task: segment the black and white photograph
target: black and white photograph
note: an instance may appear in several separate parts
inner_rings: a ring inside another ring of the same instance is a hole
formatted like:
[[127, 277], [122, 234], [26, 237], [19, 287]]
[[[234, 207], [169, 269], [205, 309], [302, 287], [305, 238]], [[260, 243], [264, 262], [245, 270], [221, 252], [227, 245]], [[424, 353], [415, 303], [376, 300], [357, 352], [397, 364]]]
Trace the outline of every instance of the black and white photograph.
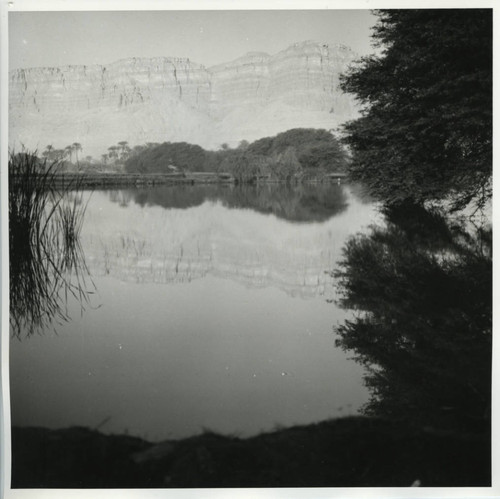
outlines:
[[416, 4], [380, 7], [374, 2], [249, 3], [221, 2], [108, 2], [2, 0], [2, 136], [0, 185], [2, 245], [2, 491], [8, 498], [24, 492], [77, 491], [154, 489], [162, 497], [239, 489], [250, 497], [294, 497], [336, 497], [393, 490], [405, 497], [439, 497], [448, 490], [457, 497], [494, 496], [493, 311], [493, 2]]

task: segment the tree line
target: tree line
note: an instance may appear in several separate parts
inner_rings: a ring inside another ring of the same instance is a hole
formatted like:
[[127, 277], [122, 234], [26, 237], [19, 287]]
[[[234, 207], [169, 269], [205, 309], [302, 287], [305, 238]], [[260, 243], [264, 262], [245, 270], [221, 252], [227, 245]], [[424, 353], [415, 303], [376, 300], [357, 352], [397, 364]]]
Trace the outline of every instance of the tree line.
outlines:
[[47, 145], [41, 154], [42, 158], [50, 163], [58, 163], [60, 167], [60, 171], [69, 171], [73, 170], [82, 171], [101, 171], [113, 169], [120, 169], [126, 159], [133, 153], [142, 150], [142, 146], [135, 148], [130, 148], [127, 141], [121, 141], [114, 145], [110, 146], [107, 153], [102, 154], [99, 159], [95, 159], [91, 155], [79, 156], [83, 148], [81, 143], [75, 142], [61, 149], [55, 147], [51, 144]]
[[172, 171], [173, 169], [202, 172], [223, 172], [232, 174], [238, 179], [243, 181], [258, 177], [271, 178], [282, 180], [302, 177], [309, 174], [317, 175], [335, 171], [345, 171], [348, 160], [347, 150], [329, 131], [321, 129], [298, 129], [287, 130], [275, 136], [262, 138], [251, 143], [243, 139], [236, 148], [231, 148], [224, 143], [218, 151], [206, 150], [199, 146], [182, 142], [146, 145], [132, 154], [125, 162], [125, 172], [155, 173]]
[[229, 173], [242, 181], [258, 177], [271, 178], [283, 180], [346, 170], [348, 159], [347, 148], [328, 131], [323, 129], [307, 129], [297, 128], [269, 137], [262, 138], [251, 143], [245, 140], [240, 141], [237, 147], [231, 148], [224, 142], [218, 150], [206, 150], [198, 145], [182, 142], [150, 142], [130, 147], [127, 141], [120, 141], [111, 147], [96, 160], [90, 156], [81, 157], [82, 145], [76, 142], [58, 150], [49, 144], [42, 153], [42, 157], [50, 162], [61, 162], [64, 170], [101, 171], [115, 170], [130, 173], [161, 173], [176, 171]]

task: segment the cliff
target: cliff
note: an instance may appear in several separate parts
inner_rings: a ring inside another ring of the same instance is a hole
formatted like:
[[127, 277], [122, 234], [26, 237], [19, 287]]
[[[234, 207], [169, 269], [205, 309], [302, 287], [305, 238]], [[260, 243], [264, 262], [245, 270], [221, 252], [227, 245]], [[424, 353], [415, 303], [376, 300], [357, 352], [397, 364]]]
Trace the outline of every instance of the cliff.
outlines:
[[12, 71], [9, 76], [9, 146], [17, 148], [23, 143], [26, 147], [43, 150], [48, 143], [59, 149], [76, 141], [83, 145], [82, 154], [97, 156], [119, 141], [127, 140], [131, 146], [147, 142], [184, 141], [215, 149], [225, 142], [235, 146], [241, 139], [252, 140], [297, 127], [333, 128], [357, 114], [352, 98], [342, 94], [338, 87], [339, 76], [357, 56], [347, 47], [305, 42], [294, 45], [272, 56], [264, 53], [250, 53], [229, 63], [207, 68], [190, 60], [170, 57], [149, 59], [137, 58], [121, 60], [105, 66], [71, 66], [56, 68], [32, 68]]

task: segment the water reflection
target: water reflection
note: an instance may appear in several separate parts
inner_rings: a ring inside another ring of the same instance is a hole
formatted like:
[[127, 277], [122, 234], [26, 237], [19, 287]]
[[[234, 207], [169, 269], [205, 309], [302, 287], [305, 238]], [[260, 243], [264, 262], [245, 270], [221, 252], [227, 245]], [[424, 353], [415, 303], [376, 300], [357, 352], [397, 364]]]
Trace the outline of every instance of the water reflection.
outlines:
[[[110, 432], [138, 435], [154, 440], [192, 436], [205, 427], [224, 433], [238, 432], [246, 436], [273, 429], [277, 425], [304, 424], [353, 413], [367, 400], [361, 377], [363, 370], [332, 344], [331, 321], [342, 321], [348, 314], [325, 300], [332, 295], [333, 278], [327, 273], [338, 259], [346, 237], [374, 221], [373, 206], [358, 203], [346, 185], [342, 194], [348, 205], [344, 211], [322, 222], [292, 223], [275, 215], [244, 208], [229, 208], [220, 201], [204, 200], [202, 204], [183, 209], [134, 203], [131, 191], [116, 191], [111, 202], [109, 191], [94, 191], [86, 212], [80, 240], [103, 306], [79, 316], [77, 306], [71, 307], [72, 320], [59, 328], [57, 337], [50, 334], [11, 344], [11, 403], [13, 424], [54, 428], [78, 425]], [[180, 196], [174, 189], [164, 195]]]
[[[89, 263], [96, 275], [110, 275], [129, 282], [182, 283], [204, 278], [209, 275], [231, 279], [252, 287], [276, 286], [292, 296], [310, 297], [325, 294], [332, 281], [327, 272], [336, 262], [344, 239], [356, 228], [369, 223], [373, 214], [372, 205], [358, 203], [347, 187], [334, 185], [291, 187], [271, 185], [246, 188], [229, 188], [221, 186], [167, 187], [111, 192], [107, 200], [105, 193], [95, 193], [95, 200], [89, 210], [87, 229], [83, 234]], [[291, 224], [289, 218], [306, 217], [310, 217], [309, 223]], [[317, 221], [328, 214], [329, 219]], [[128, 204], [134, 198], [136, 203]]]
[[373, 227], [369, 234], [351, 237], [345, 245], [343, 259], [335, 276], [339, 278], [342, 293], [340, 303], [343, 307], [359, 311], [358, 315], [337, 328], [337, 346], [355, 354], [355, 359], [366, 367], [365, 381], [372, 395], [364, 410], [367, 414], [403, 419], [417, 424], [462, 431], [487, 431], [490, 419], [491, 395], [492, 295], [491, 228], [476, 227], [466, 220], [447, 218], [437, 210], [426, 210], [421, 207], [407, 205], [385, 210], [387, 227]]
[[146, 188], [136, 190], [112, 192], [109, 197], [113, 202], [117, 202], [122, 206], [127, 206], [132, 199], [141, 206], [161, 206], [165, 208], [175, 208], [182, 209], [198, 206], [208, 200], [219, 201], [228, 208], [248, 208], [260, 213], [271, 214], [288, 221], [308, 223], [324, 221], [345, 211], [348, 205], [347, 197], [343, 186], [334, 184], [299, 184], [293, 186], [281, 183], [270, 184], [271, 183], [252, 185], [201, 185], [194, 188], [189, 186], [164, 187]]

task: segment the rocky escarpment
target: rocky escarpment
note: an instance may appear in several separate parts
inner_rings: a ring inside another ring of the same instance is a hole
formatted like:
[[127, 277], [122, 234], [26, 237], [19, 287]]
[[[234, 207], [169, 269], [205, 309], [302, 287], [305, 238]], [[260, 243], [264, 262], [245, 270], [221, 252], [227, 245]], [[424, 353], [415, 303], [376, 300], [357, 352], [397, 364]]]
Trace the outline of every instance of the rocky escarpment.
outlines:
[[330, 129], [355, 116], [356, 110], [352, 98], [341, 93], [338, 87], [339, 76], [357, 57], [348, 47], [304, 42], [294, 45], [272, 56], [264, 53], [250, 53], [229, 63], [207, 68], [188, 59], [172, 58], [136, 58], [121, 60], [105, 66], [100, 65], [21, 69], [12, 71], [9, 78], [9, 143], [12, 148], [23, 144], [28, 147], [42, 149], [49, 143], [59, 148], [77, 141], [83, 145], [83, 155], [98, 155], [118, 141], [127, 140], [131, 146], [147, 142], [186, 141], [212, 149], [224, 142], [234, 145], [243, 139], [252, 140], [296, 127], [318, 127]]

